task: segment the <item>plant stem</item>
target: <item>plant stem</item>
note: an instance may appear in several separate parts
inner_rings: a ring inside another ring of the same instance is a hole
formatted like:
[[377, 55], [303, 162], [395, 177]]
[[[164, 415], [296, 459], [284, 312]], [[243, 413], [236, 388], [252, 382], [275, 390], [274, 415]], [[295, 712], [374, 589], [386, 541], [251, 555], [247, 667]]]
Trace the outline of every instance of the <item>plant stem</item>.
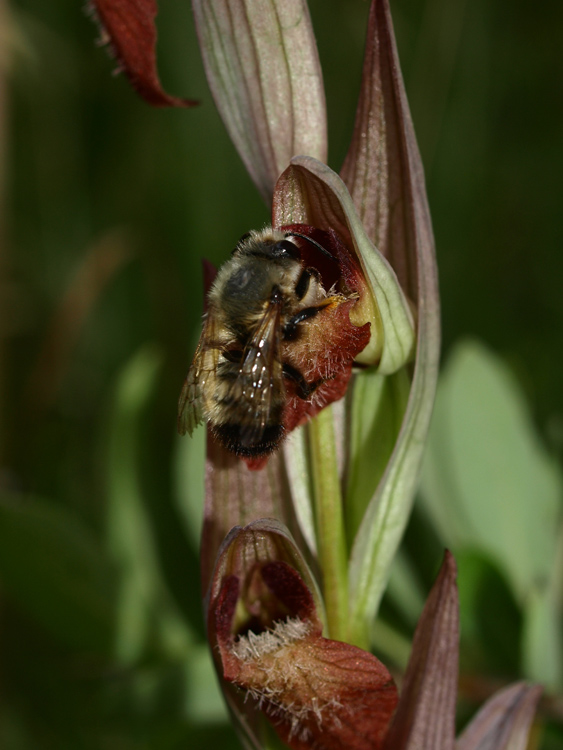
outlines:
[[322, 410], [309, 424], [309, 438], [311, 450], [311, 465], [315, 503], [316, 525], [320, 567], [323, 575], [323, 591], [327, 615], [329, 635], [333, 639], [346, 640], [348, 617], [348, 586], [347, 557], [341, 487], [338, 471], [332, 407]]

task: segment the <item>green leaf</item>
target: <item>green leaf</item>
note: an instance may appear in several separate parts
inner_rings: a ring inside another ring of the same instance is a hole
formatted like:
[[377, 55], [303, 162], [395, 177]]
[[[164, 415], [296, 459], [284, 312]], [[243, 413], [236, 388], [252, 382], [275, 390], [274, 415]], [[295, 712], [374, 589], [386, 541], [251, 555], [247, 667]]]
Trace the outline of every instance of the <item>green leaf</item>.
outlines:
[[153, 633], [158, 632], [162, 647], [176, 652], [178, 642], [188, 642], [190, 637], [173, 606], [162, 575], [150, 519], [143, 498], [139, 442], [144, 413], [155, 388], [161, 364], [161, 355], [153, 346], [144, 346], [133, 356], [119, 377], [111, 416], [108, 446], [108, 510], [107, 529], [109, 549], [118, 569], [119, 595], [118, 626], [115, 650], [118, 658], [129, 665], [141, 657]]
[[27, 612], [64, 643], [75, 648], [110, 654], [114, 635], [115, 621], [115, 592], [113, 584], [113, 569], [88, 531], [71, 513], [43, 500], [16, 495], [3, 494], [0, 498], [0, 578], [2, 585]]
[[522, 395], [511, 374], [498, 358], [475, 342], [466, 342], [457, 346], [451, 357], [439, 387], [422, 484], [424, 503], [445, 541], [455, 547], [474, 546], [496, 560], [510, 582], [519, 601], [523, 603], [536, 582], [549, 579], [554, 561], [558, 520], [562, 509], [563, 485], [556, 463], [547, 454], [536, 435]]
[[523, 655], [523, 672], [530, 679], [541, 683], [546, 688], [554, 691], [563, 689], [563, 659], [561, 630], [562, 626], [561, 619], [562, 613], [552, 589], [538, 586], [532, 589], [527, 599], [524, 612]]
[[184, 522], [187, 534], [195, 550], [199, 549], [203, 518], [205, 461], [206, 439], [207, 431], [205, 425], [200, 425], [189, 438], [184, 436], [177, 438], [174, 457], [175, 493], [177, 506]]
[[351, 402], [350, 437], [350, 449], [345, 504], [348, 539], [351, 546], [367, 507], [377, 488], [392, 453], [401, 425], [411, 383], [404, 369], [392, 376], [384, 376], [373, 370], [366, 370], [358, 373], [354, 379]]
[[474, 549], [489, 556], [503, 573], [524, 613], [524, 662], [528, 676], [553, 685], [562, 683], [560, 614], [555, 596], [557, 571], [555, 566], [557, 537], [562, 509], [563, 483], [559, 468], [540, 443], [521, 392], [510, 372], [497, 357], [476, 342], [466, 342], [457, 346], [451, 357], [439, 388], [427, 455], [423, 473], [422, 493], [425, 506], [446, 544], [455, 550]]
[[205, 644], [192, 644], [185, 662], [187, 689], [187, 695], [186, 712], [189, 719], [196, 723], [215, 723], [228, 720], [225, 704], [220, 690], [216, 673], [211, 656], [209, 646]]

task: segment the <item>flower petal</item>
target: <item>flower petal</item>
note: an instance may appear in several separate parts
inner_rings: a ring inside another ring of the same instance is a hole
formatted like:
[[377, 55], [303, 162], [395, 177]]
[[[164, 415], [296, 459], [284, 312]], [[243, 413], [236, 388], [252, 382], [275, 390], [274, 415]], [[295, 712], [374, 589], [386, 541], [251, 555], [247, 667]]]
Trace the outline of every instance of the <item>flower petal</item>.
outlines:
[[373, 655], [354, 646], [309, 633], [294, 641], [281, 644], [276, 652], [256, 656], [253, 660], [240, 660], [237, 669], [231, 676], [232, 680], [260, 702], [282, 740], [295, 750], [308, 750], [312, 747], [321, 747], [325, 750], [379, 750], [397, 700], [396, 689], [388, 671]]
[[290, 489], [280, 452], [274, 454], [261, 471], [252, 471], [244, 462], [222, 447], [208, 433], [208, 442], [206, 466], [204, 519], [201, 546], [201, 569], [202, 591], [206, 593], [219, 550], [226, 536], [233, 527], [247, 524], [258, 518], [277, 518], [286, 525], [300, 544], [302, 540], [293, 512]]
[[453, 557], [447, 550], [441, 570], [431, 591], [415, 632], [411, 655], [405, 676], [400, 701], [384, 745], [385, 750], [453, 750], [455, 739], [455, 717], [458, 671], [459, 625], [458, 598], [456, 583], [456, 565]]
[[425, 191], [423, 169], [414, 134], [401, 75], [387, 0], [372, 0], [362, 92], [350, 154], [345, 163], [343, 174], [369, 235], [390, 262], [408, 296], [415, 304], [417, 323], [415, 363], [412, 383], [401, 428], [385, 472], [367, 508], [353, 545], [350, 566], [351, 621], [353, 630], [368, 631], [387, 583], [390, 568], [409, 516], [416, 487], [432, 409], [437, 380], [440, 342], [439, 301], [432, 229]]
[[197, 105], [197, 101], [179, 98], [168, 95], [161, 87], [156, 68], [156, 36], [155, 18], [157, 14], [157, 0], [91, 0], [92, 7], [108, 38], [116, 58], [136, 91], [151, 105], [160, 107], [169, 106], [187, 107]]
[[496, 693], [479, 711], [459, 738], [455, 750], [524, 750], [528, 747], [529, 732], [542, 691], [541, 686], [517, 683]]
[[[415, 254], [417, 214], [427, 213], [426, 197], [423, 172], [406, 98], [395, 42], [388, 0], [373, 0], [369, 16], [362, 82], [352, 140], [340, 174], [349, 189], [359, 215], [371, 240], [388, 259], [396, 272], [403, 287], [412, 298], [416, 299], [417, 259]], [[425, 216], [425, 221], [430, 231], [429, 217]]]
[[231, 138], [252, 178], [265, 200], [269, 203], [276, 180], [295, 154], [309, 154], [326, 161], [327, 144], [325, 103], [321, 72], [307, 4], [301, 0], [193, 0], [194, 13], [207, 76], [216, 104]]
[[414, 345], [414, 325], [412, 313], [391, 266], [372, 244], [364, 230], [345, 185], [335, 172], [318, 160], [308, 157], [295, 157], [277, 183], [273, 201], [273, 225], [278, 226], [299, 223], [311, 225], [324, 230], [333, 229], [348, 248], [355, 251], [367, 283], [365, 294], [360, 291], [360, 298], [351, 312], [351, 321], [359, 326], [371, 321], [372, 329], [370, 342], [356, 358], [359, 363], [378, 364], [378, 371], [386, 375], [401, 368], [411, 357]]
[[245, 711], [257, 707], [266, 714], [283, 741], [295, 750], [303, 750], [312, 746], [338, 750], [375, 750], [379, 748], [397, 701], [396, 689], [387, 669], [371, 654], [351, 645], [323, 638], [322, 627], [316, 613], [315, 598], [297, 569], [281, 558], [289, 552], [288, 537], [276, 539], [277, 533], [271, 522], [261, 521], [231, 533], [223, 549], [214, 577], [209, 609], [210, 642], [217, 645], [224, 677], [245, 693]]
[[[233, 615], [232, 606], [236, 606], [241, 585], [249, 572], [268, 564], [283, 564], [293, 570], [294, 575], [298, 576], [307, 593], [298, 593], [289, 609], [295, 614], [301, 613], [314, 623], [316, 630], [321, 632], [324, 619], [323, 604], [314, 579], [304, 559], [287, 529], [277, 520], [261, 518], [243, 528], [234, 527], [224, 540], [216, 557], [216, 563], [210, 582], [205, 605], [209, 642], [225, 699], [232, 714], [235, 725], [246, 747], [263, 748], [267, 721], [258, 706], [236, 687], [223, 679], [225, 655], [229, 659], [225, 646], [230, 637]], [[268, 468], [261, 472], [249, 472], [241, 461], [236, 462], [252, 477], [267, 476]], [[280, 587], [273, 586], [279, 594]], [[266, 485], [261, 487], [267, 492]]]
[[[329, 404], [339, 400], [345, 395], [352, 372], [352, 365], [371, 340], [370, 323], [360, 326], [352, 324], [350, 317], [357, 303], [358, 284], [365, 285], [359, 267], [333, 230], [327, 232], [302, 224], [291, 224], [279, 228], [285, 232], [295, 232], [294, 240], [299, 246], [303, 263], [307, 268], [313, 268], [319, 273], [330, 304], [326, 304], [319, 313], [308, 320], [306, 325], [301, 327], [297, 338], [281, 342], [281, 355], [283, 362], [301, 375], [307, 384], [318, 383], [310, 398], [304, 399], [297, 384], [293, 382], [286, 382], [287, 401], [283, 421], [286, 435], [315, 415]], [[330, 255], [329, 259], [321, 253], [313, 242], [317, 243]]]

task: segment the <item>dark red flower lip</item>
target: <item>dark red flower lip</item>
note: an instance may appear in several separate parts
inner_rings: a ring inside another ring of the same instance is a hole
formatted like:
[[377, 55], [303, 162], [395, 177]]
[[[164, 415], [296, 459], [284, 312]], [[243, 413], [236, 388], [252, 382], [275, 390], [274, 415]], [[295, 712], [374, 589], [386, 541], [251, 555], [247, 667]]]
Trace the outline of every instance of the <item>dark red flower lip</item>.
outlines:
[[217, 646], [219, 672], [229, 685], [234, 686], [244, 698], [246, 712], [251, 704], [265, 714], [282, 740], [295, 750], [302, 750], [316, 745], [337, 750], [376, 750], [380, 747], [397, 702], [397, 691], [389, 672], [373, 655], [352, 645], [324, 638], [313, 594], [295, 568], [284, 560], [258, 560], [248, 546], [257, 530], [266, 528], [258, 522], [229, 535], [230, 541], [222, 553], [223, 561], [231, 561], [220, 568], [224, 575], [214, 579], [214, 595], [208, 610], [209, 641]]

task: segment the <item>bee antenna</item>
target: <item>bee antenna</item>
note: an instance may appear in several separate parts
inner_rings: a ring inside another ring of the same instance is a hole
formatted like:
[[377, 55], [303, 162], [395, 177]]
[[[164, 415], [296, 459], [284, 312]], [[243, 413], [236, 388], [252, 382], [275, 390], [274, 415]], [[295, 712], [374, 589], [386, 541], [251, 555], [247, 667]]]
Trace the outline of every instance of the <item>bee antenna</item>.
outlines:
[[291, 231], [285, 234], [286, 237], [298, 237], [303, 239], [309, 242], [318, 248], [321, 252], [332, 260], [336, 262], [336, 258], [319, 243], [312, 238], [306, 235], [296, 232]]

